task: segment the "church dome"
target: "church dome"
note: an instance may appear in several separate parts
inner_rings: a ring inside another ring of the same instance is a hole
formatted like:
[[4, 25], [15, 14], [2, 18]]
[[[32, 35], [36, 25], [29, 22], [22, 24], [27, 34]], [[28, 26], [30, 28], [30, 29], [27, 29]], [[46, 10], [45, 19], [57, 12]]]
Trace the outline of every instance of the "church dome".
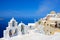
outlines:
[[51, 11], [50, 14], [56, 14], [56, 12], [55, 11]]

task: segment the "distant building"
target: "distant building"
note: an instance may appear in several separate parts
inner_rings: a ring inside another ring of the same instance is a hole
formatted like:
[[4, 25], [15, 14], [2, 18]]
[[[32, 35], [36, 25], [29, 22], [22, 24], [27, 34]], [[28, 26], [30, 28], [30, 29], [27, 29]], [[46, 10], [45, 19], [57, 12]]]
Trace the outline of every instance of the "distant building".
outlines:
[[25, 24], [21, 22], [21, 24], [20, 22], [18, 26], [19, 30], [20, 33], [18, 34], [22, 33], [20, 34], [24, 34], [28, 33], [28, 25], [25, 25]]
[[34, 29], [35, 27], [35, 23], [28, 23], [29, 30], [30, 29]]
[[[46, 34], [53, 34], [56, 32], [60, 32], [60, 15], [59, 15], [54, 11], [51, 12], [51, 13], [46, 16], [46, 17], [41, 20], [41, 25], [42, 23], [45, 27], [44, 28]], [[50, 33], [48, 33], [48, 32], [49, 32]]]

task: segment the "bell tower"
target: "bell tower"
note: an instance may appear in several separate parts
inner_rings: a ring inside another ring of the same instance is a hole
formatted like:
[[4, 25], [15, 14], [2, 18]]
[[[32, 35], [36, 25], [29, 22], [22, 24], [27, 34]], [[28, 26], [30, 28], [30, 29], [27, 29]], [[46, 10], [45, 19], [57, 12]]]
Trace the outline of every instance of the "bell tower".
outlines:
[[4, 36], [5, 38], [12, 37], [18, 35], [18, 29], [17, 22], [13, 17], [10, 21], [9, 23], [8, 21], [8, 27], [7, 27], [5, 31], [4, 29]]
[[13, 17], [8, 24], [9, 27], [17, 27], [17, 23], [15, 19]]

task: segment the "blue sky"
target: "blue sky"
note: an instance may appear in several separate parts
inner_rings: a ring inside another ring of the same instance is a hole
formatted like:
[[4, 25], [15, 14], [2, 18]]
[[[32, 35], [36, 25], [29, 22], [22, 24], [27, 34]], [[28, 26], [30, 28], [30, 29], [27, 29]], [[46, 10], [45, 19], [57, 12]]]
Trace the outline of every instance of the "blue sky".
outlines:
[[0, 17], [43, 17], [47, 15], [49, 13], [51, 12], [49, 11], [55, 10], [53, 11], [60, 12], [60, 1], [58, 0], [0, 0]]

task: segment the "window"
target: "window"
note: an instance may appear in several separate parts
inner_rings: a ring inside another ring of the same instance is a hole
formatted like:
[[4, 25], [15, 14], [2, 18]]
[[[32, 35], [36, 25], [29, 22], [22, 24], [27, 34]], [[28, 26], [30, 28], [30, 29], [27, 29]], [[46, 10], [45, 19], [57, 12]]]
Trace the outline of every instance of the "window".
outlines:
[[47, 31], [48, 31], [48, 30], [47, 29]]
[[59, 25], [60, 27], [60, 22]]
[[40, 24], [41, 22], [42, 21], [37, 22]]
[[50, 33], [52, 33], [51, 31]]
[[44, 23], [46, 23], [45, 21]]
[[15, 21], [13, 21], [12, 24], [13, 28], [15, 25]]
[[31, 29], [31, 26], [30, 27]]
[[48, 23], [47, 26], [49, 25]]
[[57, 20], [55, 23], [55, 28], [57, 28]]
[[49, 25], [52, 27], [53, 27], [51, 24]]
[[60, 22], [58, 27], [59, 29], [60, 27]]

